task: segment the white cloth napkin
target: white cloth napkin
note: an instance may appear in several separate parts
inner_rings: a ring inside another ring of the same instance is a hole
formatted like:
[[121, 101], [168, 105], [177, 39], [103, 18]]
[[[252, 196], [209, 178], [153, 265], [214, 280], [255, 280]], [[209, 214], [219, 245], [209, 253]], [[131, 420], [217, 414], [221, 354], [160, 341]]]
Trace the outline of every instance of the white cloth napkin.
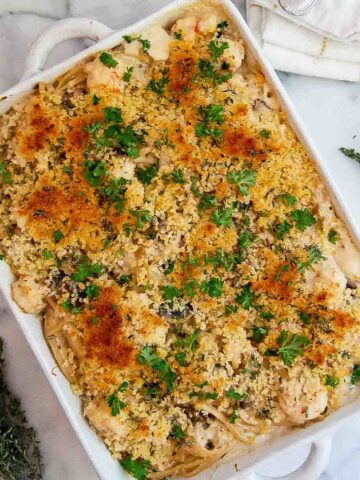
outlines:
[[247, 0], [247, 12], [249, 25], [255, 35], [260, 42], [266, 55], [276, 69], [293, 73], [359, 82], [360, 78], [360, 0], [321, 0], [306, 14], [302, 16], [291, 16], [284, 11], [276, 0]]

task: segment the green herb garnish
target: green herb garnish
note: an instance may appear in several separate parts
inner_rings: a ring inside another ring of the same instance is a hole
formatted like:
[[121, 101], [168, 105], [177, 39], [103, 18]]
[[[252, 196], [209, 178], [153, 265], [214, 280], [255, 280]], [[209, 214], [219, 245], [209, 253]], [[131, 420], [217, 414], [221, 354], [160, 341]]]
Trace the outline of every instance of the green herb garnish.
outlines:
[[229, 207], [225, 208], [217, 207], [213, 212], [210, 218], [211, 222], [216, 224], [218, 226], [224, 226], [225, 228], [229, 228], [233, 226], [233, 222], [232, 217], [233, 213], [233, 209]]
[[172, 301], [176, 298], [178, 298], [182, 296], [182, 294], [181, 290], [174, 286], [170, 285], [165, 285], [167, 286], [162, 286], [162, 296], [165, 301]]
[[200, 291], [210, 296], [211, 297], [216, 298], [220, 297], [223, 293], [223, 285], [224, 281], [219, 278], [215, 278], [213, 277], [206, 281], [203, 281], [200, 286]]
[[167, 76], [163, 76], [158, 80], [153, 80], [155, 79], [150, 80], [149, 84], [148, 84], [147, 88], [152, 91], [159, 96], [161, 96], [164, 94], [166, 85], [169, 83], [169, 79]]
[[139, 458], [136, 460], [129, 456], [119, 461], [119, 462], [126, 472], [133, 476], [137, 480], [146, 480], [153, 469], [150, 461]]
[[360, 153], [355, 150], [356, 149], [351, 148], [341, 147], [339, 150], [346, 156], [349, 158], [353, 159], [360, 163]]
[[282, 330], [280, 336], [278, 339], [279, 348], [278, 351], [285, 365], [292, 366], [297, 356], [303, 356], [304, 350], [312, 343], [305, 335], [293, 334], [290, 338], [288, 330]]
[[325, 380], [325, 385], [330, 387], [335, 388], [339, 385], [340, 381], [340, 378], [335, 376], [330, 375], [326, 375]]
[[335, 245], [337, 242], [339, 238], [338, 232], [336, 230], [332, 229], [328, 232], [328, 240]]
[[159, 168], [159, 164], [157, 161], [156, 163], [146, 168], [137, 167], [135, 170], [135, 174], [138, 179], [141, 183], [145, 185], [149, 185], [155, 177], [157, 175]]
[[130, 82], [134, 71], [134, 66], [129, 66], [131, 67], [127, 67], [127, 68], [123, 75], [123, 80], [128, 83]]
[[92, 277], [99, 277], [102, 273], [102, 268], [99, 264], [95, 263], [90, 263], [90, 259], [86, 256], [83, 256], [78, 263], [76, 271], [71, 275], [72, 280], [79, 282], [84, 282], [87, 278]]
[[100, 61], [106, 66], [110, 68], [116, 68], [118, 65], [118, 61], [113, 58], [112, 55], [106, 52], [102, 52], [99, 58], [100, 58]]
[[211, 53], [212, 53], [211, 62], [216, 62], [221, 55], [223, 55], [224, 51], [229, 48], [229, 44], [226, 42], [220, 42], [216, 40], [212, 40], [208, 45], [208, 47]]
[[228, 173], [226, 178], [228, 183], [237, 185], [239, 192], [243, 195], [249, 195], [249, 188], [255, 186], [256, 182], [256, 175], [257, 177], [256, 171], [252, 170], [240, 170], [238, 171], [233, 171]]
[[291, 212], [291, 218], [295, 221], [296, 225], [296, 228], [302, 231], [314, 225], [316, 221], [315, 217], [314, 216], [307, 207], [302, 210], [295, 210]]
[[136, 218], [137, 218], [136, 228], [142, 228], [144, 225], [144, 223], [149, 223], [152, 221], [153, 215], [147, 210], [130, 210], [130, 215]]
[[237, 295], [235, 299], [237, 303], [241, 305], [243, 309], [248, 310], [249, 310], [253, 303], [254, 295], [254, 294], [251, 289], [251, 285], [245, 285], [242, 290], [242, 293]]
[[53, 234], [53, 239], [55, 243], [59, 243], [64, 237], [64, 235], [61, 230], [56, 230]]
[[159, 374], [159, 378], [166, 383], [169, 389], [173, 388], [176, 375], [171, 369], [168, 363], [157, 354], [153, 347], [146, 345], [141, 351], [138, 358], [140, 364], [149, 366], [150, 367]]
[[298, 263], [298, 270], [301, 272], [310, 267], [314, 264], [326, 259], [327, 258], [323, 256], [319, 246], [315, 245], [312, 245], [308, 250], [308, 257], [306, 261]]

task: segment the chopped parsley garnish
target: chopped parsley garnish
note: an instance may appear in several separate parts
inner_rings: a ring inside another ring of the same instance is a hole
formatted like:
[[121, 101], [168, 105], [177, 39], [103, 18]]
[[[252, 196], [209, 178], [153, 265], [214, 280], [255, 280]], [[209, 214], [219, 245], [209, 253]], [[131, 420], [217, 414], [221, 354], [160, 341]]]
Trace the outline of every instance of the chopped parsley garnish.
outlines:
[[328, 373], [325, 378], [325, 385], [330, 387], [335, 388], [339, 385], [340, 381], [340, 378], [335, 376], [329, 375]]
[[285, 264], [281, 266], [277, 272], [274, 277], [274, 281], [278, 283], [279, 282], [280, 282], [282, 274], [285, 272], [291, 271], [290, 270], [291, 266], [289, 264]]
[[353, 371], [351, 377], [351, 383], [355, 385], [356, 384], [359, 382], [360, 378], [360, 365], [354, 365]]
[[226, 396], [231, 399], [238, 401], [242, 401], [247, 398], [247, 394], [239, 393], [233, 390], [234, 389], [230, 389], [226, 391]]
[[206, 281], [203, 281], [200, 286], [200, 291], [210, 296], [211, 297], [216, 298], [220, 297], [223, 293], [223, 284], [224, 282], [219, 278], [218, 278], [213, 277]]
[[356, 149], [351, 148], [341, 147], [339, 150], [346, 156], [349, 158], [353, 159], [360, 163], [360, 153], [355, 150]]
[[238, 307], [235, 305], [226, 305], [225, 308], [225, 315], [228, 316], [232, 314], [237, 312], [238, 311]]
[[244, 250], [248, 248], [251, 243], [254, 239], [253, 233], [250, 231], [244, 231], [240, 236], [238, 242], [238, 246], [242, 249]]
[[118, 212], [124, 211], [126, 198], [125, 199], [126, 187], [127, 181], [123, 178], [112, 178], [106, 187], [101, 190], [101, 193], [113, 204], [115, 208]]
[[131, 67], [127, 67], [127, 68], [123, 75], [123, 80], [128, 83], [130, 82], [134, 71], [134, 66], [129, 66]]
[[259, 132], [260, 136], [261, 136], [266, 139], [269, 139], [270, 137], [270, 131], [265, 129], [264, 129]]
[[232, 78], [232, 74], [229, 72], [223, 75], [218, 73], [215, 68], [213, 64], [208, 60], [200, 59], [198, 64], [199, 68], [200, 74], [203, 78], [208, 79], [213, 81], [214, 85], [219, 85], [227, 81]]
[[118, 391], [108, 396], [107, 401], [108, 406], [111, 408], [111, 416], [115, 416], [119, 415], [120, 411], [124, 409], [127, 406], [124, 402], [119, 399], [117, 393], [119, 390]]
[[279, 346], [278, 351], [285, 365], [292, 366], [297, 356], [303, 356], [304, 350], [312, 343], [305, 335], [293, 334], [290, 338], [288, 330], [282, 330], [278, 342]]
[[280, 240], [284, 240], [285, 236], [285, 235], [289, 233], [292, 227], [292, 225], [286, 220], [284, 220], [284, 221], [274, 227], [274, 230], [276, 238]]
[[289, 206], [293, 206], [297, 203], [297, 199], [295, 196], [285, 193], [277, 195], [279, 196], [276, 197], [281, 200], [285, 205]]
[[99, 277], [102, 273], [102, 268], [99, 264], [95, 263], [90, 263], [90, 259], [86, 256], [83, 256], [77, 265], [77, 269], [71, 276], [72, 280], [79, 282], [84, 282], [87, 278], [92, 277]]
[[140, 364], [149, 366], [150, 367], [159, 374], [159, 378], [166, 383], [169, 389], [173, 388], [176, 375], [171, 369], [169, 365], [163, 358], [159, 357], [153, 347], [146, 345], [141, 351], [138, 358]]
[[269, 329], [268, 328], [263, 326], [259, 326], [253, 325], [252, 330], [252, 336], [251, 338], [255, 341], [259, 343], [262, 342], [268, 333]]
[[233, 222], [232, 217], [233, 213], [233, 209], [229, 207], [224, 208], [218, 207], [213, 212], [210, 218], [211, 222], [216, 224], [218, 226], [224, 226], [225, 228], [229, 228], [233, 226]]
[[234, 409], [229, 418], [229, 422], [232, 424], [235, 424], [238, 417], [236, 413], [236, 409], [235, 411]]
[[186, 352], [180, 352], [176, 354], [175, 353], [175, 358], [177, 362], [178, 362], [180, 366], [187, 366], [188, 364], [186, 360]]
[[86, 288], [85, 293], [88, 298], [93, 299], [99, 298], [100, 294], [100, 289], [97, 285], [93, 284], [86, 286]]
[[336, 230], [332, 229], [328, 232], [328, 240], [335, 245], [337, 242], [339, 238], [338, 232]]
[[93, 135], [94, 134], [100, 130], [102, 126], [102, 123], [99, 121], [98, 121], [84, 127], [84, 130], [89, 133]]
[[190, 392], [189, 396], [190, 398], [197, 397], [201, 400], [214, 400], [218, 399], [218, 393], [214, 392], [198, 392], [192, 391], [194, 392]]
[[106, 52], [102, 52], [99, 58], [100, 58], [100, 61], [106, 66], [110, 68], [116, 68], [118, 64], [118, 61], [114, 59], [112, 55]]
[[43, 256], [44, 260], [49, 260], [53, 258], [53, 253], [49, 250], [45, 249], [43, 252]]
[[184, 184], [185, 182], [184, 175], [184, 171], [180, 169], [175, 169], [172, 173], [171, 177], [173, 182], [173, 183]]
[[224, 252], [220, 249], [217, 249], [216, 254], [212, 255], [204, 256], [204, 261], [205, 265], [211, 265], [215, 267], [222, 267], [226, 270], [229, 271], [233, 270], [234, 266], [239, 262], [239, 256], [231, 252]]
[[182, 40], [182, 33], [180, 32], [174, 32], [174, 35], [175, 39], [180, 40]]
[[245, 285], [242, 290], [242, 293], [237, 295], [235, 299], [237, 303], [241, 305], [243, 309], [248, 310], [249, 310], [253, 303], [254, 295], [254, 294], [251, 289], [251, 285]]
[[186, 434], [178, 424], [174, 424], [172, 429], [170, 433], [170, 437], [181, 440], [185, 438], [186, 438]]
[[78, 314], [82, 312], [82, 310], [81, 308], [74, 305], [72, 303], [70, 299], [68, 299], [60, 305], [67, 311], [73, 314]]
[[319, 246], [315, 245], [310, 246], [310, 247], [308, 251], [308, 257], [306, 261], [298, 263], [298, 270], [301, 272], [310, 267], [314, 264], [326, 259], [327, 258], [323, 256]]
[[4, 163], [0, 163], [0, 175], [3, 184], [10, 184], [12, 183], [11, 174], [9, 170], [7, 169], [7, 165]]
[[130, 215], [136, 218], [137, 218], [136, 228], [142, 228], [144, 225], [144, 223], [149, 223], [152, 221], [153, 215], [147, 210], [130, 210]]
[[309, 314], [305, 312], [300, 312], [299, 317], [300, 315], [300, 318], [305, 325], [309, 325], [311, 322], [311, 318]]
[[218, 29], [216, 36], [219, 38], [224, 32], [224, 30], [228, 27], [228, 23], [225, 19], [224, 21], [221, 21], [217, 26], [217, 31]]
[[175, 261], [169, 260], [164, 271], [165, 275], [168, 275], [172, 273], [174, 269], [175, 265]]
[[135, 174], [137, 178], [141, 183], [145, 185], [149, 185], [155, 177], [157, 174], [159, 169], [159, 165], [157, 161], [156, 163], [146, 168], [137, 167], [135, 170]]
[[64, 237], [64, 235], [61, 230], [57, 230], [55, 231], [54, 231], [53, 235], [53, 239], [55, 243], [59, 243]]
[[130, 274], [123, 274], [119, 276], [118, 283], [121, 285], [129, 284], [132, 280], [132, 275]]
[[198, 345], [199, 330], [195, 330], [193, 333], [185, 338], [181, 338], [175, 341], [173, 345], [176, 347], [184, 347], [188, 348], [191, 352], [193, 352], [197, 349]]
[[215, 207], [217, 204], [217, 200], [215, 196], [216, 195], [208, 194], [202, 194], [198, 206], [199, 210], [206, 210]]
[[140, 42], [145, 53], [149, 50], [151, 46], [151, 42], [150, 41], [146, 39], [142, 39], [141, 37], [134, 37], [129, 35], [125, 35], [123, 36], [124, 40], [128, 43], [131, 43], [136, 40]]
[[211, 62], [216, 62], [220, 56], [224, 53], [225, 50], [229, 48], [229, 44], [226, 42], [221, 42], [216, 40], [212, 40], [208, 45], [208, 47], [211, 53], [212, 53]]
[[137, 480], [146, 480], [153, 469], [150, 461], [139, 458], [136, 460], [129, 456], [119, 461], [119, 462], [126, 472], [133, 476]]
[[140, 151], [140, 147], [143, 143], [143, 135], [134, 131], [133, 127], [129, 125], [124, 128], [117, 124], [112, 124], [105, 130], [103, 140], [104, 138], [106, 146], [111, 146], [115, 148], [128, 155], [132, 158], [138, 158]]
[[257, 177], [256, 171], [252, 170], [240, 170], [238, 171], [233, 171], [228, 173], [226, 177], [228, 183], [237, 185], [239, 193], [243, 195], [249, 195], [249, 188], [255, 186], [256, 182], [256, 175]]
[[221, 105], [212, 104], [205, 107], [199, 107], [198, 111], [198, 115], [202, 117], [202, 121], [195, 125], [195, 132], [198, 137], [204, 137], [209, 136], [213, 138], [216, 142], [220, 142], [224, 132], [220, 129], [213, 127], [208, 126], [210, 123], [214, 123], [220, 126], [224, 121], [224, 112], [223, 114], [224, 107]]
[[165, 285], [167, 286], [162, 286], [162, 296], [165, 301], [172, 301], [176, 298], [178, 298], [182, 296], [182, 294], [181, 290], [174, 286], [170, 285]]
[[169, 79], [167, 76], [163, 76], [158, 80], [153, 80], [155, 79], [150, 80], [149, 84], [148, 84], [147, 88], [152, 91], [159, 96], [161, 96], [164, 94], [166, 85], [169, 83]]
[[98, 96], [94, 94], [92, 98], [92, 104], [94, 105], [98, 105], [100, 102], [100, 97], [98, 97]]
[[183, 293], [187, 296], [191, 298], [193, 298], [196, 294], [198, 286], [198, 284], [196, 280], [190, 280], [189, 282], [185, 283], [183, 289]]
[[105, 107], [104, 110], [105, 121], [108, 122], [122, 123], [122, 113], [120, 108], [116, 107]]
[[97, 161], [85, 160], [83, 164], [84, 166], [84, 176], [90, 186], [95, 187], [100, 185], [104, 177], [108, 174], [106, 164], [101, 161]]
[[304, 208], [303, 210], [295, 210], [291, 212], [291, 218], [295, 221], [296, 225], [296, 228], [302, 231], [314, 225], [316, 221], [315, 217], [314, 216], [308, 208]]

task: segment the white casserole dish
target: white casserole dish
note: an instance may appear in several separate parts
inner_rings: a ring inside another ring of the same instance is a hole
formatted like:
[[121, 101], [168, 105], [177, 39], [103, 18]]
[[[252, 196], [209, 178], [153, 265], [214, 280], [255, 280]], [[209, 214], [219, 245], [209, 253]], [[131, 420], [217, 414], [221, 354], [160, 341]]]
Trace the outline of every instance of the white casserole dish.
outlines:
[[[23, 95], [29, 92], [38, 82], [51, 80], [70, 68], [80, 60], [98, 51], [111, 48], [120, 42], [123, 35], [143, 30], [155, 23], [165, 24], [175, 18], [177, 13], [183, 6], [193, 3], [193, 0], [178, 0], [153, 15], [121, 31], [114, 31], [99, 22], [77, 18], [61, 20], [43, 32], [34, 43], [27, 60], [25, 73], [21, 82], [0, 96], [0, 114], [5, 112]], [[10, 287], [13, 277], [7, 265], [1, 261], [0, 268], [0, 286], [16, 318], [59, 399], [72, 425], [102, 480], [112, 480], [128, 478], [118, 463], [112, 458], [105, 445], [82, 417], [80, 401], [73, 393], [68, 383], [59, 370], [43, 336], [41, 323], [37, 317], [23, 313], [11, 298]], [[320, 423], [313, 424], [304, 429], [299, 429], [265, 444], [239, 459], [235, 470], [234, 465], [220, 466], [211, 476], [211, 480], [252, 479], [260, 462], [276, 453], [282, 452], [290, 448], [311, 443], [312, 447], [310, 455], [303, 466], [291, 475], [282, 478], [286, 480], [315, 480], [321, 473], [328, 459], [331, 446], [331, 435], [340, 422], [354, 414], [360, 409], [360, 400], [340, 409]], [[340, 193], [332, 181], [325, 165], [295, 111], [275, 72], [264, 57], [241, 15], [230, 0], [216, 0], [228, 13], [238, 27], [242, 38], [260, 66], [268, 81], [278, 96], [293, 128], [317, 167], [330, 192], [338, 214], [346, 223], [353, 235], [356, 242], [360, 244], [360, 230], [345, 207]], [[48, 54], [59, 43], [70, 38], [84, 37], [98, 40], [96, 44], [81, 53], [50, 69], [42, 71]], [[195, 478], [205, 480], [211, 474], [207, 471]]]

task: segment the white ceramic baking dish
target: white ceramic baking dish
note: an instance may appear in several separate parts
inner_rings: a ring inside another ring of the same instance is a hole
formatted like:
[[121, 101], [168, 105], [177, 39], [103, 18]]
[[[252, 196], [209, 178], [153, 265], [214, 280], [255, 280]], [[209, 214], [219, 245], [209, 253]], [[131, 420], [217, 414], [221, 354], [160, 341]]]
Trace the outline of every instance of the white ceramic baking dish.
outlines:
[[[44, 31], [36, 40], [29, 53], [23, 78], [17, 85], [0, 95], [0, 114], [8, 110], [15, 101], [28, 92], [40, 81], [50, 81], [87, 56], [100, 50], [112, 48], [120, 42], [123, 35], [143, 30], [156, 22], [164, 25], [176, 17], [178, 11], [186, 5], [193, 3], [193, 0], [177, 0], [163, 9], [141, 21], [121, 31], [114, 31], [99, 22], [87, 19], [73, 18], [59, 21]], [[82, 416], [80, 401], [73, 393], [67, 381], [56, 366], [54, 359], [43, 337], [41, 323], [37, 317], [23, 313], [11, 298], [10, 287], [13, 276], [5, 262], [0, 262], [0, 286], [17, 320], [59, 399], [73, 427], [99, 475], [102, 480], [120, 480], [128, 478], [118, 463], [111, 456], [104, 444], [90, 428]], [[197, 480], [211, 479], [216, 480], [248, 480], [256, 478], [256, 472], [260, 463], [277, 453], [306, 444], [312, 444], [309, 456], [301, 467], [293, 473], [281, 478], [285, 480], [316, 480], [320, 475], [328, 459], [331, 447], [331, 437], [339, 423], [360, 411], [360, 399], [334, 413], [323, 421], [292, 432], [274, 440], [239, 458], [236, 464], [220, 466], [210, 475], [209, 470], [198, 476]], [[237, 26], [248, 48], [256, 59], [274, 90], [279, 95], [283, 108], [287, 112], [290, 123], [313, 160], [328, 187], [338, 213], [346, 223], [352, 234], [356, 243], [360, 244], [360, 229], [345, 207], [341, 194], [330, 177], [325, 164], [313, 144], [275, 72], [263, 55], [240, 13], [230, 0], [216, 0], [218, 4], [224, 8]], [[47, 56], [56, 45], [67, 39], [80, 37], [95, 40], [95, 44], [79, 54], [54, 67], [43, 71]]]

